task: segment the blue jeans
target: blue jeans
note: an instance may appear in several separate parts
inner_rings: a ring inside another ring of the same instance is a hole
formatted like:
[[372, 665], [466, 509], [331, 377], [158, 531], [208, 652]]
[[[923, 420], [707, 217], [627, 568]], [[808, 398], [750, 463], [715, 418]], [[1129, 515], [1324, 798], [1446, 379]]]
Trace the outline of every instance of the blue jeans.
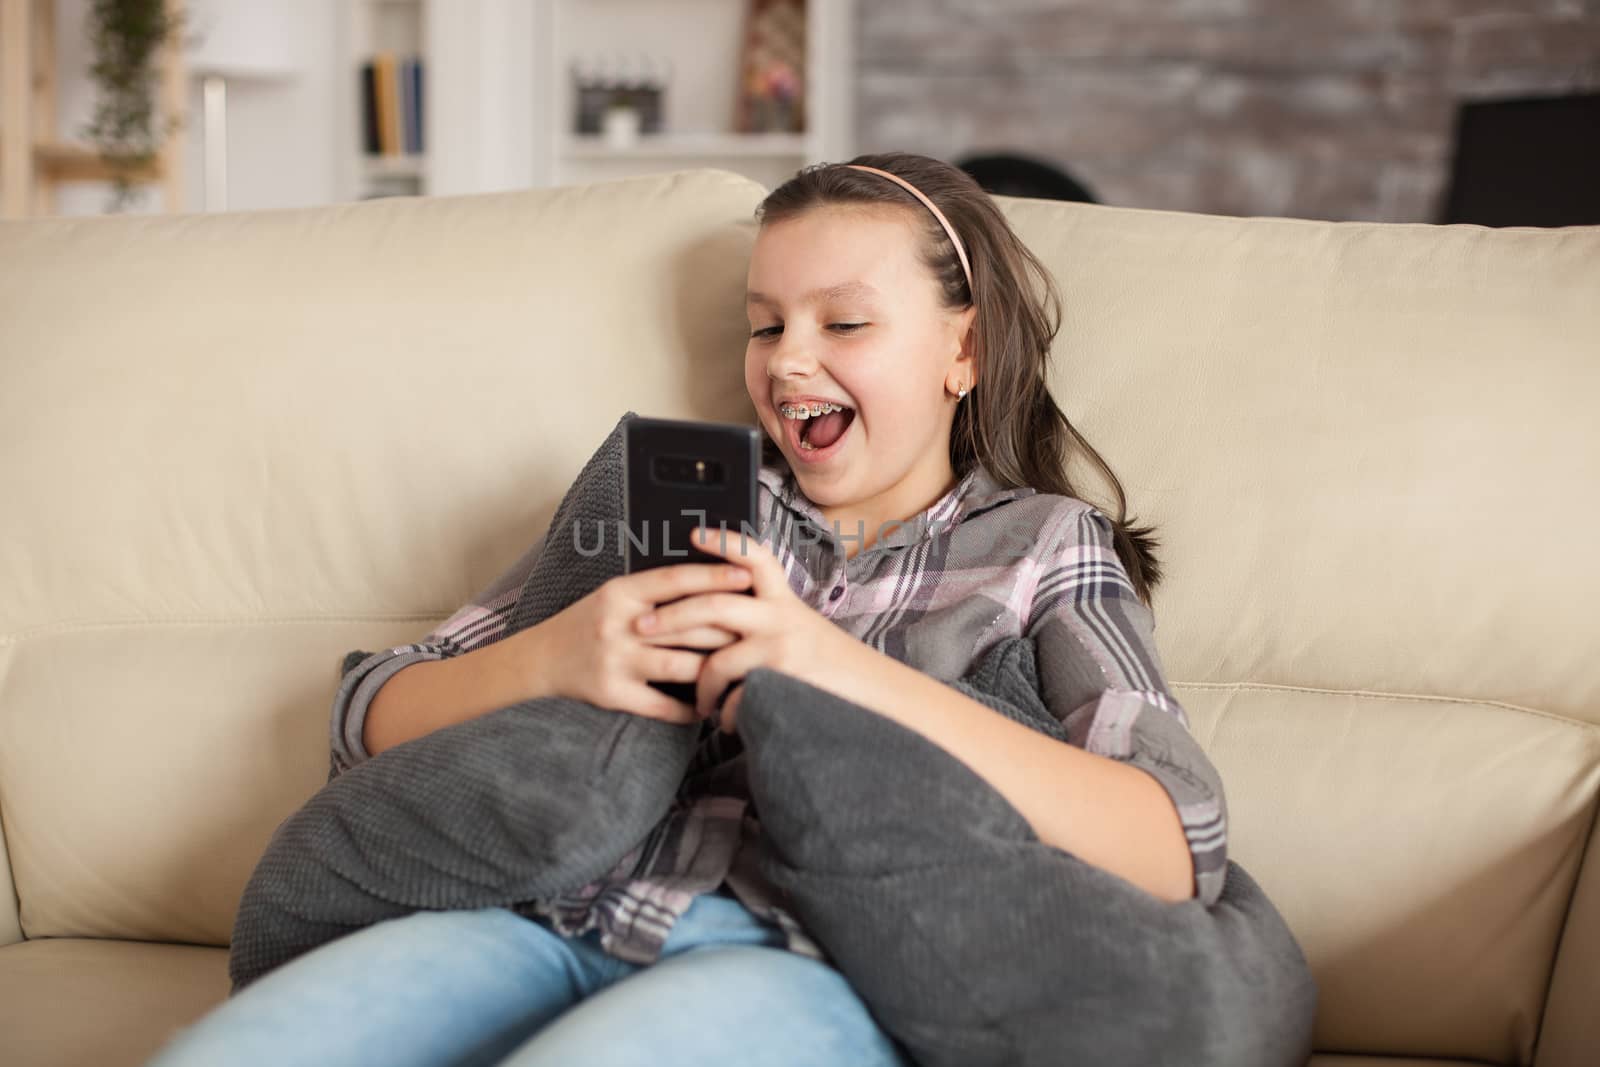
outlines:
[[754, 1067], [908, 1067], [911, 1061], [877, 1025], [843, 975], [829, 965], [786, 949], [780, 928], [761, 920], [734, 898], [720, 893], [698, 896], [672, 929], [660, 959], [653, 965], [634, 965], [601, 951], [598, 930], [571, 939], [505, 908], [419, 913], [379, 923], [334, 941], [277, 968], [176, 1035], [146, 1067], [291, 1067], [295, 1065], [411, 1067], [568, 1067], [574, 1064], [665, 1066], [720, 1063]]

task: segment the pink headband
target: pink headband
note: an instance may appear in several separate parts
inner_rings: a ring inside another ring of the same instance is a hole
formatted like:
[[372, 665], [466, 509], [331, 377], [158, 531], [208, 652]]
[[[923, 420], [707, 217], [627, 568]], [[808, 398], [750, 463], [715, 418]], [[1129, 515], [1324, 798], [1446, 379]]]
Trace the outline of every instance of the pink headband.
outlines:
[[943, 228], [954, 247], [964, 271], [970, 292], [975, 296], [971, 270], [966, 252], [952, 225], [931, 199], [906, 180], [890, 172], [876, 168], [853, 164], [846, 164], [847, 167], [879, 175], [902, 186], [926, 206]]

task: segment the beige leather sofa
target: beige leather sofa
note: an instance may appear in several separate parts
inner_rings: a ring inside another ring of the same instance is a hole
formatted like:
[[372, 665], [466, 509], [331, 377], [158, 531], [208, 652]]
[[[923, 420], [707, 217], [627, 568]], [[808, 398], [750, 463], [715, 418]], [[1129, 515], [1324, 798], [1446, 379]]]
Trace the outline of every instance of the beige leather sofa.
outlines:
[[[743, 275], [762, 188], [727, 172], [696, 171], [595, 186], [260, 213], [0, 223], [0, 1062], [12, 1067], [137, 1065], [171, 1032], [226, 995], [226, 948], [238, 896], [273, 827], [325, 781], [328, 710], [342, 653], [415, 639], [513, 560], [548, 522], [564, 487], [621, 412], [745, 420]], [[1139, 517], [1159, 523], [1168, 578], [1155, 600], [1166, 668], [1230, 791], [1234, 854], [1271, 893], [1303, 942], [1321, 988], [1316, 1067], [1477, 1063], [1585, 1067], [1600, 1063], [1600, 624], [1600, 227], [1557, 231], [1247, 219], [1037, 201], [1005, 201], [1005, 210], [1059, 277], [1067, 301], [1054, 374], [1059, 401], [1122, 476]]]

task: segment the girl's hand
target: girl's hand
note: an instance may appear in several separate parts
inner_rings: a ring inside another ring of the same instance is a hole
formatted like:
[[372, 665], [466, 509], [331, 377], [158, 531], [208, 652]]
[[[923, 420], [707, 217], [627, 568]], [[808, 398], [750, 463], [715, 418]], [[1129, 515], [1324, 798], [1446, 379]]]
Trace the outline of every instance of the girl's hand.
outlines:
[[648, 633], [635, 629], [636, 619], [679, 597], [729, 596], [743, 601], [750, 598], [734, 594], [750, 585], [748, 570], [722, 563], [686, 563], [650, 569], [609, 579], [588, 595], [528, 631], [534, 646], [527, 657], [542, 678], [541, 690], [629, 713], [686, 725], [700, 720], [694, 708], [651, 687], [647, 682], [694, 682], [701, 674], [706, 655], [693, 649], [719, 649], [737, 640], [734, 634], [713, 624], [673, 623], [652, 628]]
[[725, 733], [734, 733], [743, 677], [755, 667], [769, 667], [828, 689], [829, 673], [844, 666], [858, 642], [794, 594], [781, 563], [764, 544], [734, 531], [699, 529], [692, 538], [695, 547], [747, 570], [753, 582], [753, 596], [717, 591], [690, 596], [639, 618], [636, 623], [639, 634], [698, 631], [711, 626], [735, 633], [738, 640], [705, 657], [696, 686], [696, 712], [703, 718], [717, 713], [717, 701], [730, 685], [736, 685], [721, 707], [718, 728]]

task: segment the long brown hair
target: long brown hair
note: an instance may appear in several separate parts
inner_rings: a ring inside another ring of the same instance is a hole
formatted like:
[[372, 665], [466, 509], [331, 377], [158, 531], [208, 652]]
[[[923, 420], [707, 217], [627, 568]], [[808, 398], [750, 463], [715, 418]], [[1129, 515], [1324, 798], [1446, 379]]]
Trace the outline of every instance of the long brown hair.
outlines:
[[912, 153], [894, 152], [859, 156], [849, 162], [874, 167], [905, 178], [938, 205], [964, 243], [972, 271], [971, 290], [953, 245], [934, 216], [895, 182], [839, 164], [820, 164], [805, 168], [769, 194], [755, 211], [762, 226], [792, 219], [818, 207], [835, 204], [879, 204], [908, 209], [921, 221], [922, 259], [941, 288], [945, 307], [958, 311], [974, 304], [979, 308], [967, 343], [975, 364], [975, 382], [956, 412], [950, 442], [952, 468], [959, 478], [980, 461], [1002, 485], [1085, 499], [1070, 482], [1066, 464], [1075, 449], [1103, 473], [1115, 496], [1114, 547], [1140, 599], [1147, 604], [1161, 577], [1153, 526], [1131, 526], [1124, 489], [1109, 466], [1062, 412], [1048, 389], [1050, 349], [1060, 325], [1061, 296], [1050, 270], [1021, 242], [991, 197], [965, 172], [942, 161]]

